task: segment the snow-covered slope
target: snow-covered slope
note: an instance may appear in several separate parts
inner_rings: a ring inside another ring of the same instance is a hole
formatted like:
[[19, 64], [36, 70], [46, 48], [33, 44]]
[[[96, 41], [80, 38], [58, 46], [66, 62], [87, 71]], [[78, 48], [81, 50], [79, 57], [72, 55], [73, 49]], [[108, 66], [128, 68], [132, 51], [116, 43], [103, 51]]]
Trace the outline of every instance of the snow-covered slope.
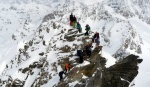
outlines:
[[38, 27], [39, 25], [42, 21], [43, 17], [47, 14], [49, 14], [46, 12], [52, 11], [49, 8], [43, 5], [39, 5], [34, 3], [25, 4], [17, 5], [19, 4], [14, 5], [4, 4], [5, 3], [0, 3], [1, 6], [0, 9], [1, 14], [0, 17], [1, 20], [0, 21], [1, 30], [0, 34], [1, 36], [0, 40], [1, 44], [1, 49], [3, 48], [0, 53], [1, 53], [1, 56], [5, 56], [5, 52], [6, 54], [8, 49], [9, 50], [12, 46], [13, 48], [13, 42], [15, 45], [20, 41], [24, 41], [30, 37], [35, 31]]
[[[118, 60], [130, 54], [135, 54], [140, 56], [143, 60], [142, 64], [139, 67], [139, 73], [131, 85], [136, 84], [132, 87], [148, 87], [150, 84], [150, 79], [148, 78], [150, 70], [148, 67], [149, 62], [148, 55], [150, 52], [150, 48], [148, 47], [150, 43], [149, 39], [150, 27], [150, 1], [148, 0], [93, 0], [95, 1], [87, 0], [41, 0], [1, 0], [0, 15], [0, 61], [0, 79], [4, 81], [10, 79], [10, 78], [15, 79], [17, 78], [22, 81], [26, 79], [26, 80], [24, 87], [29, 87], [37, 82], [41, 74], [38, 74], [43, 70], [37, 69], [33, 69], [34, 74], [32, 75], [24, 74], [19, 71], [19, 69], [23, 69], [33, 64], [33, 62], [43, 63], [42, 59], [46, 57], [48, 63], [44, 69], [52, 79], [47, 79], [48, 83], [43, 85], [42, 87], [52, 86], [58, 83], [59, 78], [58, 78], [57, 74], [61, 69], [60, 65], [57, 64], [59, 59], [70, 54], [61, 54], [58, 49], [66, 45], [73, 47], [73, 43], [81, 44], [77, 42], [70, 43], [62, 40], [67, 30], [71, 28], [69, 25], [68, 18], [71, 12], [76, 15], [78, 21], [80, 22], [84, 32], [85, 32], [84, 28], [87, 23], [91, 26], [91, 30], [94, 32], [98, 31], [100, 34], [100, 42], [103, 47], [103, 51], [102, 55], [108, 59], [107, 66], [108, 67], [116, 62], [114, 58]], [[33, 41], [33, 45], [29, 47], [27, 51], [23, 54], [19, 53], [19, 49], [24, 49], [24, 46], [30, 44], [28, 43]], [[46, 53], [43, 58], [38, 54], [42, 52]], [[54, 62], [56, 62], [56, 66], [58, 66], [55, 71], [52, 66], [53, 65], [55, 66]], [[64, 34], [61, 34], [62, 30], [64, 30], [67, 29]], [[58, 26], [54, 30], [54, 23]], [[51, 14], [47, 16], [43, 19], [46, 14]], [[42, 45], [45, 41], [46, 46]], [[6, 83], [1, 87], [5, 87]], [[143, 81], [140, 80], [143, 79]]]

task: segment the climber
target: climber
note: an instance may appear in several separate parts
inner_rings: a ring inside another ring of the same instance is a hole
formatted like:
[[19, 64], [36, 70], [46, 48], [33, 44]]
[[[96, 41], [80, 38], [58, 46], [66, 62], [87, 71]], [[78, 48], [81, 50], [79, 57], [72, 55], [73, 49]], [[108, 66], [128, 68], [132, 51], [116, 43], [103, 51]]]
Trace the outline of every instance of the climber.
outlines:
[[70, 71], [71, 67], [72, 66], [68, 63], [66, 63], [65, 66], [65, 70], [66, 72]]
[[84, 55], [80, 56], [80, 58], [79, 63], [83, 63], [83, 56]]
[[73, 14], [71, 12], [70, 19], [70, 26], [73, 26]]
[[86, 32], [85, 35], [89, 35], [90, 26], [87, 24], [85, 27]]
[[91, 56], [92, 50], [92, 46], [93, 48], [92, 44], [91, 42], [91, 44], [87, 44], [85, 47], [86, 51], [86, 54], [89, 58]]
[[99, 39], [99, 34], [100, 33], [96, 32], [93, 37], [92, 40], [92, 42], [94, 42], [96, 37], [97, 38]]
[[92, 42], [94, 42], [94, 40], [96, 44], [96, 48], [99, 44], [99, 34], [100, 33], [96, 32], [92, 39]]
[[74, 14], [73, 21], [73, 28], [77, 27], [76, 26], [76, 21], [77, 21], [75, 16]]
[[95, 39], [96, 47], [98, 47], [100, 42], [99, 43], [99, 38], [96, 37]]
[[77, 50], [77, 54], [79, 57], [80, 58], [79, 63], [83, 63], [83, 54], [82, 50]]
[[83, 57], [86, 57], [87, 56], [86, 51], [86, 49], [84, 49], [83, 52]]
[[79, 22], [77, 22], [76, 28], [78, 29], [79, 33], [83, 32], [82, 31], [82, 28]]
[[66, 74], [66, 72], [65, 71], [61, 71], [59, 72], [60, 82], [63, 78], [63, 74], [67, 75]]

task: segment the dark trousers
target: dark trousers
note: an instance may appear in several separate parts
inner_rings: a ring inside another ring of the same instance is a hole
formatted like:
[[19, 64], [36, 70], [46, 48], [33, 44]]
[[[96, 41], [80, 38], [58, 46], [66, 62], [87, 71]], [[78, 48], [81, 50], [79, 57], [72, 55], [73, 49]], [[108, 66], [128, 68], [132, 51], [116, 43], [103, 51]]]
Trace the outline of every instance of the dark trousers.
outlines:
[[92, 52], [91, 51], [90, 49], [89, 51], [89, 57], [90, 57]]
[[85, 35], [89, 35], [89, 33], [90, 32], [86, 31]]
[[80, 61], [78, 62], [83, 63], [83, 56], [80, 56]]
[[92, 42], [94, 43], [95, 38], [92, 38]]
[[82, 50], [77, 50], [77, 54], [78, 56], [82, 56], [83, 54], [82, 55]]
[[86, 51], [87, 56], [91, 57], [89, 56], [91, 56], [91, 52], [88, 48]]

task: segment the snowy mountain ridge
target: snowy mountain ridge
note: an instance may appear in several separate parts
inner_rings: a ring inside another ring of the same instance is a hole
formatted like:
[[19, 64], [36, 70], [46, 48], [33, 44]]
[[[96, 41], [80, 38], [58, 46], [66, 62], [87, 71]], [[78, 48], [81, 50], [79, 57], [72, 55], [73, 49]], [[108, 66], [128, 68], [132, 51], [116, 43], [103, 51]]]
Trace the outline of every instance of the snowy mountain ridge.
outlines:
[[[58, 49], [66, 45], [72, 46], [74, 44], [64, 41], [63, 43], [60, 39], [64, 39], [62, 34], [61, 36], [61, 30], [70, 29], [68, 18], [71, 12], [76, 15], [77, 18], [81, 24], [84, 32], [85, 32], [84, 27], [87, 23], [90, 25], [93, 32], [99, 31], [100, 35], [100, 41], [103, 48], [103, 56], [108, 58], [107, 64], [113, 61], [108, 59], [112, 56], [119, 59], [130, 54], [138, 54], [141, 58], [146, 59], [149, 51], [144, 51], [150, 48], [146, 47], [149, 43], [147, 38], [145, 39], [146, 36], [149, 37], [147, 34], [143, 33], [140, 26], [137, 27], [138, 23], [144, 26], [147, 32], [150, 32], [148, 27], [149, 21], [149, 15], [150, 10], [149, 8], [150, 4], [148, 0], [131, 0], [133, 1], [112, 0], [102, 1], [97, 4], [98, 0], [92, 3], [90, 0], [84, 3], [84, 1], [66, 0], [67, 1], [59, 0], [53, 2], [54, 0], [49, 1], [45, 0], [46, 1], [30, 0], [15, 0], [10, 2], [10, 4], [14, 3], [14, 5], [2, 4], [7, 2], [2, 0], [0, 4], [2, 5], [1, 11], [2, 15], [0, 15], [1, 19], [0, 24], [2, 26], [1, 31], [1, 37], [7, 37], [5, 38], [1, 38], [1, 55], [0, 62], [2, 67], [1, 71], [1, 79], [6, 80], [12, 78], [14, 79], [19, 78], [20, 80], [24, 80], [28, 74], [23, 74], [18, 70], [33, 64], [33, 63], [38, 61], [37, 65], [43, 63], [40, 59], [47, 57], [48, 65], [43, 69], [47, 69], [48, 75], [52, 75], [52, 80], [48, 80], [48, 84], [43, 85], [42, 87], [57, 85], [58, 81], [52, 84], [51, 84], [54, 80], [58, 78], [57, 74], [61, 69], [60, 65], [55, 69], [59, 71], [51, 71], [51, 64], [57, 66], [53, 63], [58, 61], [53, 59], [52, 57], [58, 58], [63, 55], [65, 56], [69, 54], [58, 54]], [[24, 87], [29, 87], [33, 84], [29, 82], [36, 82], [35, 79], [38, 78], [38, 73], [41, 73], [40, 69], [33, 69], [34, 74], [29, 76], [26, 81]], [[26, 50], [25, 54], [19, 54], [19, 49], [24, 49], [24, 45], [29, 45], [29, 41], [30, 42], [35, 44]], [[41, 57], [36, 55], [46, 50], [47, 51], [45, 57]], [[139, 85], [137, 86], [135, 81], [135, 87], [142, 87]], [[1, 86], [5, 87], [6, 83], [10, 83], [8, 82], [7, 82]], [[145, 81], [150, 81], [147, 77]], [[56, 23], [56, 29], [53, 29]], [[57, 5], [53, 5], [53, 3], [57, 3]], [[135, 19], [139, 22], [134, 22]], [[144, 70], [145, 71], [141, 73], [149, 72]], [[48, 16], [44, 18], [45, 14]], [[40, 24], [42, 21], [43, 20], [43, 24]], [[111, 64], [107, 67], [115, 63], [114, 62]], [[15, 40], [11, 40], [12, 37]], [[148, 64], [145, 62], [142, 64]], [[140, 70], [143, 70], [142, 66]], [[15, 74], [11, 74], [12, 71]], [[147, 73], [145, 76], [150, 74]], [[35, 2], [37, 3], [30, 3]], [[140, 75], [143, 76], [143, 74]]]

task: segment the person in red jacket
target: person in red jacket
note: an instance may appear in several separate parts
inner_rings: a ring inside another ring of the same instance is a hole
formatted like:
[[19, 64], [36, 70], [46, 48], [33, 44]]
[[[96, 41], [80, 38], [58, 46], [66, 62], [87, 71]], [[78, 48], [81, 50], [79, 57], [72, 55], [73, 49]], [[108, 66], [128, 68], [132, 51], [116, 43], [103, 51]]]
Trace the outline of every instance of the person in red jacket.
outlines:
[[68, 63], [66, 63], [65, 66], [65, 70], [66, 72], [70, 71], [71, 67], [72, 66]]

